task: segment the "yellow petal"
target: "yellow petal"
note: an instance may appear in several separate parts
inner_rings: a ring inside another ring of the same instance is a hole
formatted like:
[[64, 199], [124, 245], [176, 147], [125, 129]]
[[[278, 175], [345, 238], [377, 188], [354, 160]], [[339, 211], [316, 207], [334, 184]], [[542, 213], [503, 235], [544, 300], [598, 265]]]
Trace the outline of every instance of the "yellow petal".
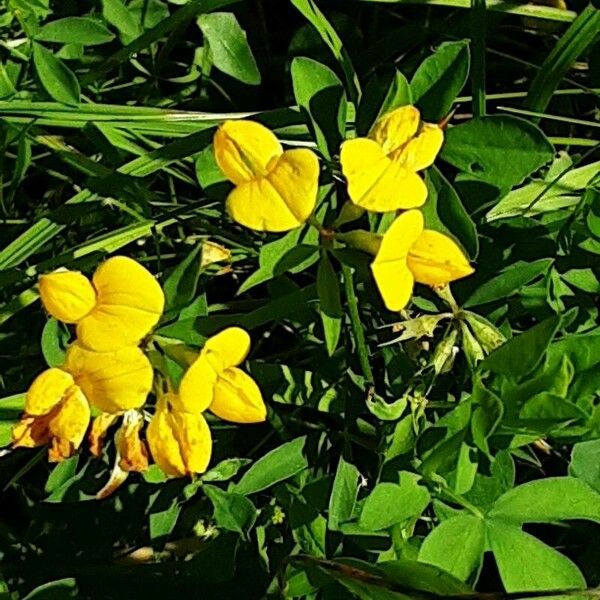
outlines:
[[342, 169], [348, 183], [348, 193], [352, 201], [359, 206], [365, 209], [376, 212], [386, 212], [401, 209], [408, 209], [420, 206], [425, 202], [427, 195], [427, 189], [422, 179], [414, 172], [406, 168], [400, 160], [392, 160], [386, 156], [382, 148], [375, 141], [365, 138], [358, 138], [342, 143], [340, 158]]
[[259, 388], [253, 378], [238, 368], [231, 367], [220, 374], [215, 387], [214, 399], [210, 407], [211, 412], [225, 420], [240, 423], [255, 423], [264, 421], [266, 417], [266, 407]]
[[258, 231], [281, 232], [295, 228], [305, 222], [314, 209], [317, 197], [319, 169], [317, 156], [309, 149], [296, 149], [287, 151], [274, 162], [271, 172], [266, 176], [253, 179], [237, 186], [229, 195], [227, 201], [227, 209], [232, 219], [244, 226]]
[[173, 411], [171, 416], [175, 425], [174, 430], [179, 442], [182, 456], [185, 466], [186, 474], [201, 473], [205, 472], [210, 461], [212, 450], [212, 439], [210, 430], [206, 421], [201, 414], [192, 414], [185, 412]]
[[63, 370], [56, 368], [50, 368], [40, 374], [32, 383], [27, 392], [25, 404], [25, 414], [33, 416], [47, 414], [60, 402], [70, 387], [74, 385], [74, 380], [72, 376]]
[[473, 273], [474, 269], [470, 266], [469, 261], [460, 248], [451, 238], [441, 233], [431, 230], [424, 230], [411, 246], [407, 259], [407, 264], [417, 282], [433, 286], [443, 285], [455, 280], [465, 277]]
[[231, 261], [231, 251], [227, 248], [219, 244], [206, 239], [202, 244], [201, 253], [201, 268], [205, 268], [212, 264], [225, 261]]
[[206, 355], [216, 372], [219, 373], [230, 367], [240, 365], [246, 358], [250, 350], [251, 340], [248, 332], [241, 328], [237, 327], [229, 327], [214, 335], [206, 341], [201, 353]]
[[419, 125], [420, 114], [417, 108], [413, 106], [403, 106], [392, 111], [386, 114], [375, 123], [368, 136], [378, 143], [387, 155], [402, 146], [416, 134]]
[[398, 158], [408, 170], [418, 171], [429, 167], [434, 161], [441, 148], [444, 138], [442, 129], [436, 125], [432, 124], [424, 124], [419, 134], [408, 142], [403, 148], [398, 151]]
[[51, 316], [65, 323], [76, 323], [86, 315], [94, 308], [96, 301], [96, 293], [89, 279], [79, 272], [64, 270], [44, 275], [39, 278], [39, 291], [41, 300], [45, 308]]
[[172, 394], [167, 394], [159, 399], [156, 411], [148, 427], [147, 438], [151, 454], [157, 465], [168, 475], [175, 477], [204, 472], [209, 464], [212, 448], [212, 441], [210, 431], [204, 418], [199, 414], [193, 414], [172, 409], [172, 405], [177, 404]]
[[97, 293], [96, 307], [78, 323], [77, 330], [78, 339], [88, 348], [100, 351], [108, 351], [128, 345], [135, 345], [152, 330], [158, 321], [164, 308], [164, 294], [159, 284], [150, 272], [134, 260], [123, 256], [115, 256], [104, 262], [96, 271], [93, 277], [93, 283]]
[[47, 415], [39, 417], [33, 417], [25, 416], [17, 423], [13, 427], [11, 434], [13, 447], [17, 447], [32, 448], [44, 445], [50, 441], [51, 437], [48, 427], [48, 423], [49, 419]]
[[109, 428], [111, 427], [118, 418], [118, 414], [110, 413], [100, 413], [93, 421], [88, 439], [90, 448], [90, 453], [96, 457], [100, 457], [102, 452], [103, 441]]
[[202, 353], [200, 355], [188, 369], [181, 380], [179, 388], [179, 403], [182, 410], [192, 413], [199, 414], [208, 408], [213, 399], [213, 391], [217, 378], [217, 374], [206, 354]]
[[136, 410], [132, 410], [125, 413], [122, 426], [120, 427], [115, 436], [115, 441], [119, 457], [119, 466], [123, 471], [130, 472], [142, 472], [148, 469], [148, 455], [145, 443], [140, 439], [140, 432], [144, 422], [143, 414]]
[[110, 352], [95, 352], [84, 347], [79, 342], [75, 342], [67, 350], [65, 362], [65, 367], [73, 376], [75, 380], [91, 403], [101, 411], [112, 413], [142, 407], [152, 387], [153, 375], [153, 369], [147, 357], [139, 348], [132, 346], [126, 347]]
[[146, 432], [146, 436], [151, 454], [154, 461], [166, 475], [177, 477], [186, 475], [186, 469], [181, 452], [178, 440], [175, 435], [173, 421], [170, 413], [168, 401], [166, 396], [159, 399], [157, 406], [156, 411], [149, 424]]
[[52, 437], [52, 444], [49, 450], [49, 462], [59, 462], [71, 456], [78, 449], [82, 442], [89, 425], [91, 413], [89, 404], [81, 389], [73, 385], [67, 392], [60, 408], [49, 422], [49, 430]]
[[412, 294], [414, 279], [407, 263], [409, 249], [422, 232], [424, 222], [422, 214], [415, 209], [404, 213], [395, 220], [384, 235], [379, 251], [371, 266], [374, 278], [385, 304], [389, 310], [396, 311], [402, 310], [408, 303]]
[[282, 148], [276, 137], [269, 129], [258, 123], [246, 120], [238, 120], [236, 121], [225, 121], [218, 129], [214, 137], [213, 144], [215, 159], [219, 167], [225, 176], [236, 185], [249, 181], [257, 176], [265, 175], [272, 159], [282, 154]]

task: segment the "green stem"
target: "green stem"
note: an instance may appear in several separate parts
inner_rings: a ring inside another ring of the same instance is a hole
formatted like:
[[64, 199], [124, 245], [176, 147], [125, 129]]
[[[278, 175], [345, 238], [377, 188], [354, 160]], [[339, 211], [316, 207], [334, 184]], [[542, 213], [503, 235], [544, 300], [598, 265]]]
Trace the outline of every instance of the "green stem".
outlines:
[[360, 318], [358, 307], [358, 302], [355, 290], [352, 269], [346, 265], [342, 265], [342, 271], [344, 283], [344, 287], [347, 300], [352, 331], [355, 342], [361, 369], [367, 383], [372, 385], [374, 381], [373, 373], [370, 366], [369, 359], [369, 352]]

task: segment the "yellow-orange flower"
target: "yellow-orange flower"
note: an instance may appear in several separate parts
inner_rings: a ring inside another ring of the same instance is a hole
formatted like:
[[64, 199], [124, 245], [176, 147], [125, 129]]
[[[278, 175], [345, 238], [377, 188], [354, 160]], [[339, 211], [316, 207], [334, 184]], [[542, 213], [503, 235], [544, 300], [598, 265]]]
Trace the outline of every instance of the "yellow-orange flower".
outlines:
[[246, 120], [224, 121], [217, 131], [213, 143], [215, 159], [223, 174], [236, 186], [227, 197], [227, 210], [233, 219], [248, 228], [261, 231], [280, 232], [295, 228], [304, 223], [313, 211], [316, 203], [318, 187], [319, 168], [317, 156], [310, 149], [294, 149], [285, 151], [273, 133], [261, 124]]
[[148, 427], [146, 435], [151, 454], [155, 462], [165, 474], [174, 477], [203, 473], [207, 468], [210, 461], [212, 449], [212, 440], [210, 430], [202, 414], [198, 412], [191, 413], [185, 410], [176, 394], [168, 393], [160, 397], [157, 404], [156, 411]]
[[90, 404], [106, 412], [120, 412], [143, 404], [152, 386], [152, 368], [146, 356], [136, 347], [129, 347], [108, 353], [99, 353], [88, 350], [75, 343], [69, 347], [63, 367], [47, 369], [35, 379], [27, 392], [24, 415], [12, 430], [13, 446], [18, 447], [35, 447], [50, 443], [49, 461], [58, 462], [72, 455], [80, 446], [88, 428], [91, 414]]
[[79, 272], [61, 270], [41, 276], [39, 280], [39, 289], [42, 302], [50, 315], [63, 322], [77, 325], [77, 338], [82, 345], [93, 350], [104, 352], [130, 345], [136, 345], [158, 322], [164, 307], [164, 295], [162, 289], [151, 273], [133, 259], [122, 256], [116, 256], [107, 260], [98, 267], [91, 280]]
[[434, 161], [443, 143], [443, 130], [435, 124], [420, 123], [420, 112], [413, 106], [403, 106], [386, 114], [375, 123], [367, 138], [358, 138], [346, 141], [341, 146], [340, 159], [342, 170], [347, 180], [350, 199], [357, 205], [365, 209], [376, 212], [382, 212], [419, 207], [424, 203], [427, 197], [427, 187], [417, 172], [430, 166]]
[[259, 388], [252, 377], [237, 367], [244, 361], [250, 350], [250, 337], [246, 331], [237, 327], [230, 327], [208, 339], [198, 357], [185, 374], [180, 384], [179, 393], [180, 402], [187, 412], [198, 413], [208, 409], [214, 414], [222, 419], [238, 423], [254, 423], [264, 421], [266, 417], [266, 407]]
[[417, 282], [436, 287], [445, 285], [455, 280], [468, 276], [474, 272], [467, 258], [457, 244], [448, 236], [432, 230], [424, 229], [424, 221], [422, 213], [417, 210], [410, 210], [398, 216], [384, 235], [374, 261], [371, 266], [376, 283], [387, 308], [394, 311], [399, 311], [407, 305], [412, 295], [414, 283]]

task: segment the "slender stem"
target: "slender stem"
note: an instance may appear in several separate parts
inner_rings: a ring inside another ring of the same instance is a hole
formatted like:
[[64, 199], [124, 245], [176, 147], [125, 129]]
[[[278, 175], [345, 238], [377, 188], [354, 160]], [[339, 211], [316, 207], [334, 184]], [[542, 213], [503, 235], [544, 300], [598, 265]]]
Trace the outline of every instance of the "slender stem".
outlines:
[[369, 352], [360, 318], [358, 307], [358, 302], [355, 290], [352, 269], [346, 265], [342, 265], [342, 271], [344, 283], [344, 287], [348, 305], [351, 326], [361, 368], [366, 381], [370, 384], [374, 383], [373, 373], [370, 366], [369, 359]]
[[486, 114], [485, 74], [486, 56], [485, 44], [486, 32], [486, 4], [485, 0], [471, 0], [471, 17], [470, 21], [472, 50], [472, 73], [471, 77], [473, 101], [473, 111], [475, 117], [480, 117]]

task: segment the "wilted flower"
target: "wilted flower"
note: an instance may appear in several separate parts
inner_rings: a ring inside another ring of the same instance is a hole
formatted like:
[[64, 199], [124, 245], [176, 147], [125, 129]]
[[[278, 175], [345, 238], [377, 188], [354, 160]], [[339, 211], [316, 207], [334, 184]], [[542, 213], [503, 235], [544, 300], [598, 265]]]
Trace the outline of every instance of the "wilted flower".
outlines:
[[50, 443], [49, 461], [58, 462], [72, 455], [81, 445], [90, 421], [90, 404], [106, 412], [118, 412], [140, 406], [144, 403], [152, 384], [152, 368], [146, 356], [136, 347], [127, 347], [114, 352], [100, 353], [88, 350], [75, 343], [68, 348], [63, 368], [51, 368], [43, 372], [33, 381], [26, 395], [25, 413], [19, 423], [14, 426], [12, 433], [14, 447], [35, 447]]
[[77, 325], [77, 336], [80, 343], [87, 348], [103, 352], [137, 344], [157, 324], [164, 307], [164, 295], [160, 286], [151, 273], [133, 259], [122, 256], [116, 256], [107, 260], [98, 267], [91, 280], [77, 271], [60, 270], [41, 276], [39, 280], [39, 288], [41, 300], [49, 314], [62, 322]]
[[348, 182], [348, 192], [351, 199], [355, 204], [370, 211], [385, 212], [400, 209], [408, 209], [420, 206], [425, 202], [427, 195], [426, 185], [417, 172], [430, 166], [434, 161], [443, 143], [443, 131], [439, 126], [420, 122], [420, 112], [413, 106], [403, 106], [388, 113], [377, 121], [366, 138], [357, 138], [344, 142], [341, 147], [340, 160], [343, 172]]
[[285, 151], [273, 133], [261, 124], [246, 120], [224, 121], [214, 136], [214, 153], [217, 164], [226, 177], [236, 186], [227, 197], [227, 209], [232, 219], [245, 226], [258, 231], [280, 232], [290, 230], [304, 223], [314, 210], [318, 188], [319, 167], [316, 155], [310, 149], [294, 149]]

